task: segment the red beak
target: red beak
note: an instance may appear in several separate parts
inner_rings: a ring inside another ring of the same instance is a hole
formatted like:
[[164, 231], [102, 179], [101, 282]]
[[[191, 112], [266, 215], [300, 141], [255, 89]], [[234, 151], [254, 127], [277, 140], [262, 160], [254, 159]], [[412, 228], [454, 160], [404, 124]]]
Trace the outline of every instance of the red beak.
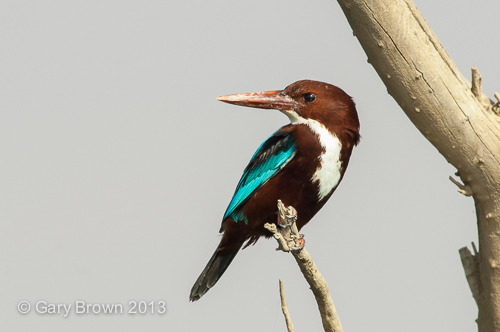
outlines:
[[249, 107], [268, 109], [287, 110], [291, 110], [300, 105], [295, 100], [288, 96], [282, 93], [282, 89], [277, 91], [271, 91], [250, 93], [229, 95], [225, 96], [218, 97], [217, 100], [232, 104]]

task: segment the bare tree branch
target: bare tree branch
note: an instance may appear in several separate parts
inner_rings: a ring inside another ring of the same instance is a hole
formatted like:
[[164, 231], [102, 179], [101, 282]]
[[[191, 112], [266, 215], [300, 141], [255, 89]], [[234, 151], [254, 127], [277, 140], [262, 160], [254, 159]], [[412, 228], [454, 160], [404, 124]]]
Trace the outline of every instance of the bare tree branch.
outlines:
[[392, 96], [419, 130], [457, 170], [463, 184], [463, 194], [471, 194], [475, 202], [479, 237], [479, 252], [477, 256], [479, 294], [474, 294], [478, 302], [479, 312], [477, 323], [480, 332], [500, 332], [500, 118], [497, 114], [500, 104], [491, 105], [481, 92], [478, 70], [473, 70], [474, 86], [463, 77], [411, 0], [338, 0], [356, 36], [376, 71]]
[[[329, 292], [327, 284], [314, 262], [305, 248], [299, 248], [297, 244], [301, 242], [302, 237], [296, 233], [295, 219], [297, 219], [297, 212], [293, 213], [288, 212], [296, 210], [292, 207], [286, 208], [278, 199], [278, 211], [286, 211], [289, 213], [280, 213], [280, 218], [282, 223], [287, 226], [278, 230], [275, 224], [266, 224], [265, 228], [272, 232], [277, 240], [280, 247], [276, 249], [287, 252], [291, 252], [298, 264], [315, 297], [321, 316], [323, 325], [325, 332], [343, 332], [342, 326]], [[292, 228], [291, 232], [279, 232], [287, 228]], [[289, 246], [288, 243], [295, 243], [295, 248]], [[284, 237], [284, 233], [288, 233], [287, 238]], [[287, 250], [280, 249], [285, 246]], [[295, 232], [293, 229], [295, 226]]]

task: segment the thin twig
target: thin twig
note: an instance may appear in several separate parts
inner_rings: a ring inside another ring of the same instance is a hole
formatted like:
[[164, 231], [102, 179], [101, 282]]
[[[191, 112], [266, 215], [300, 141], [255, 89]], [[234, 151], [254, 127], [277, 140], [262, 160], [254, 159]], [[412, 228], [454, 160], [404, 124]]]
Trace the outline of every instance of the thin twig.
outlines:
[[474, 252], [474, 256], [477, 256], [478, 255], [478, 251], [474, 242], [471, 242], [472, 247]]
[[476, 67], [472, 67], [471, 69], [472, 73], [472, 86], [471, 88], [472, 92], [476, 98], [485, 109], [488, 110], [492, 109], [496, 104], [487, 97], [482, 91], [482, 77]]
[[479, 72], [477, 68], [475, 66], [471, 68], [472, 76], [472, 89], [471, 87], [472, 92], [476, 98], [480, 101], [482, 100], [482, 77]]
[[294, 332], [294, 328], [293, 325], [288, 309], [286, 302], [284, 287], [283, 282], [280, 278], [279, 281], [280, 295], [281, 301], [281, 305], [283, 314], [284, 314], [288, 332]]
[[497, 92], [495, 92], [494, 95], [497, 101], [492, 107], [492, 111], [497, 115], [500, 115], [500, 94]]
[[451, 176], [449, 176], [450, 181], [451, 181], [459, 188], [458, 191], [460, 193], [468, 197], [473, 195], [473, 193], [471, 187], [467, 185], [463, 185], [457, 181]]

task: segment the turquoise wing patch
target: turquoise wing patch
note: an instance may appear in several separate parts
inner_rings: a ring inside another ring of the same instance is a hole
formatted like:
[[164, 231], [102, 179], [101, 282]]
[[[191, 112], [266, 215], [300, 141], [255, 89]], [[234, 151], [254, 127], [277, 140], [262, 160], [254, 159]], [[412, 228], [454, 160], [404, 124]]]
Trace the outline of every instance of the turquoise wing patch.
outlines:
[[262, 144], [253, 156], [243, 173], [243, 175], [239, 182], [232, 199], [224, 215], [224, 220], [231, 215], [236, 221], [243, 220], [247, 223], [246, 217], [237, 211], [238, 207], [250, 197], [254, 192], [275, 175], [295, 156], [296, 150], [296, 146], [295, 141], [290, 131], [284, 131], [282, 130], [275, 133]]

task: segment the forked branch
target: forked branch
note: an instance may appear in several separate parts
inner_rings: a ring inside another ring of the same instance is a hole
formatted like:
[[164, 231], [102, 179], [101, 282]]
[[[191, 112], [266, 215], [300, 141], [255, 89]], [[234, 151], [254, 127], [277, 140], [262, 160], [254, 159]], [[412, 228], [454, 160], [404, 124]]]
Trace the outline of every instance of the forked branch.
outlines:
[[[285, 225], [289, 225], [278, 230], [275, 224], [266, 224], [265, 228], [272, 232], [277, 241], [279, 246], [276, 250], [281, 250], [287, 252], [291, 252], [298, 264], [300, 269], [309, 285], [315, 297], [321, 316], [323, 325], [325, 332], [343, 332], [342, 326], [338, 316], [332, 299], [329, 292], [327, 284], [311, 257], [305, 248], [298, 248], [299, 244], [297, 241], [301, 241], [302, 237], [298, 234], [294, 219], [297, 219], [297, 214], [290, 213], [292, 207], [286, 208], [280, 200], [278, 200], [278, 210], [288, 212], [288, 213], [280, 213], [281, 222]], [[290, 247], [289, 243], [295, 243], [296, 249]], [[288, 227], [292, 231], [285, 231]]]

